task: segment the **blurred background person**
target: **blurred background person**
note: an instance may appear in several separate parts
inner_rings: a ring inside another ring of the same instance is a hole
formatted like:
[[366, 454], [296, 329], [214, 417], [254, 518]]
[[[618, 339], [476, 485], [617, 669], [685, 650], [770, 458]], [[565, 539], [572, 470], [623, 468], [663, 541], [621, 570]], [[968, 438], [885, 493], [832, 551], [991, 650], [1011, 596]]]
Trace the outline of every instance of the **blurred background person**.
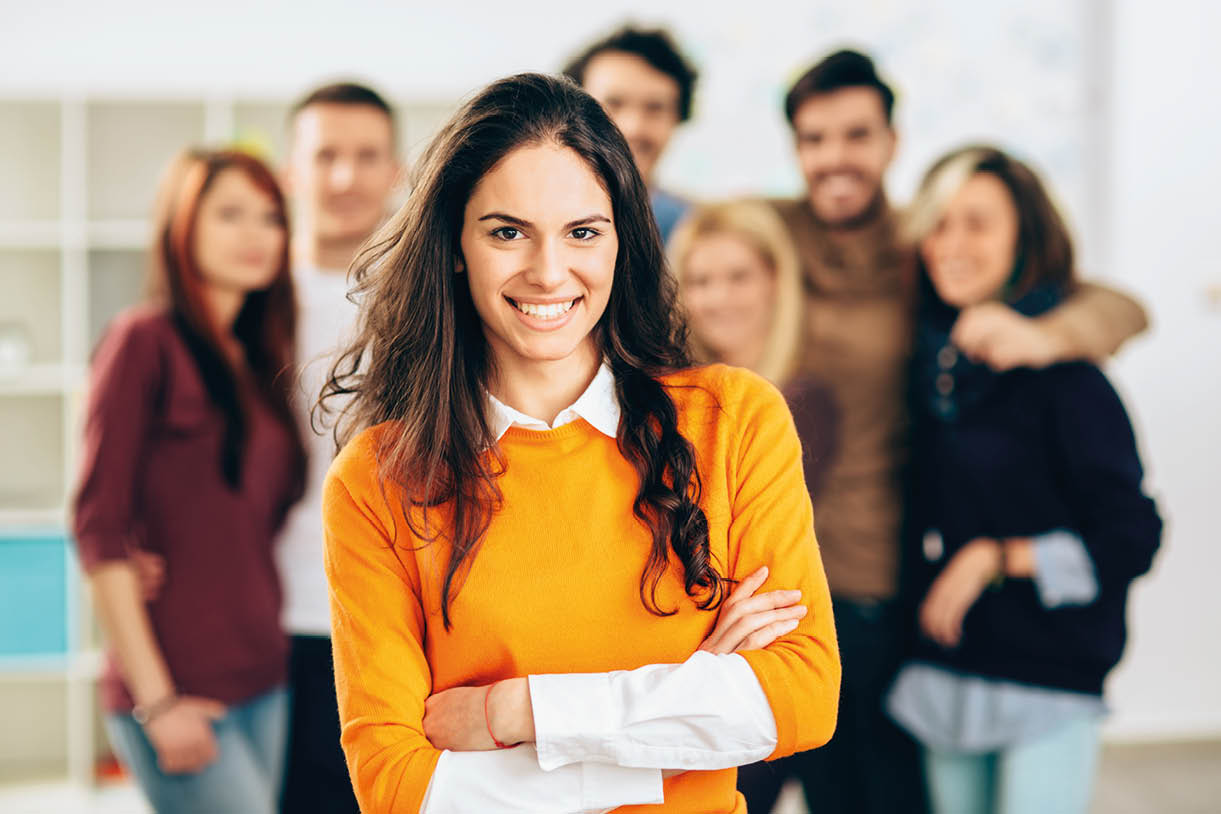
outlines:
[[299, 311], [297, 349], [300, 372], [292, 400], [310, 452], [303, 499], [290, 514], [276, 552], [285, 591], [284, 625], [291, 636], [290, 680], [293, 693], [289, 729], [289, 748], [282, 803], [284, 814], [319, 811], [335, 814], [359, 812], [339, 741], [340, 732], [331, 653], [329, 598], [323, 563], [321, 486], [335, 452], [334, 439], [311, 424], [310, 412], [321, 391], [333, 352], [348, 338], [357, 318], [357, 306], [348, 300], [347, 269], [361, 245], [385, 219], [400, 170], [396, 149], [396, 124], [393, 111], [380, 94], [362, 85], [347, 82], [324, 85], [309, 92], [293, 107], [289, 123], [290, 141], [283, 176], [297, 226], [292, 250]]
[[972, 147], [948, 154], [927, 173], [910, 210], [922, 290], [912, 382], [914, 431], [911, 574], [920, 605], [916, 660], [901, 670], [889, 699], [890, 713], [923, 744], [929, 789], [936, 812], [1087, 813], [1098, 753], [1103, 681], [1124, 650], [1127, 593], [1132, 580], [1149, 570], [1163, 526], [1153, 501], [1142, 493], [1143, 472], [1128, 416], [1106, 377], [1092, 364], [1081, 362], [999, 373], [964, 357], [950, 335], [960, 311], [982, 303], [999, 302], [1030, 318], [1046, 312], [1074, 291], [1074, 253], [1066, 227], [1036, 175], [1026, 165], [991, 147]]
[[[877, 73], [870, 57], [843, 49], [822, 59], [795, 82], [784, 100], [808, 194], [799, 199], [774, 203], [797, 247], [804, 274], [806, 342], [798, 370], [817, 376], [831, 387], [843, 417], [839, 450], [816, 500], [817, 529], [833, 595], [844, 673], [838, 728], [830, 744], [809, 757], [805, 785], [808, 804], [821, 812], [921, 811], [925, 805], [916, 745], [883, 714], [882, 700], [905, 646], [908, 618], [899, 599], [903, 477], [908, 448], [906, 386], [914, 326], [916, 280], [913, 251], [898, 235], [896, 215], [886, 196], [884, 180], [899, 141], [892, 123], [895, 94]], [[1125, 296], [1094, 286], [1076, 292], [1062, 305], [1034, 319], [999, 303], [983, 303], [964, 310], [955, 324], [953, 339], [964, 353], [994, 367], [1043, 366], [1062, 359], [1105, 357], [1146, 325], [1143, 309]], [[753, 805], [766, 812], [766, 799]]]
[[[124, 312], [111, 324], [93, 359], [79, 489], [74, 504], [74, 535], [111, 653], [102, 687], [110, 742], [158, 812], [274, 812], [285, 752], [287, 641], [280, 625], [281, 589], [272, 554], [273, 541], [290, 506], [301, 494], [304, 453], [290, 405], [289, 379], [281, 374], [292, 365], [295, 312], [284, 201], [272, 173], [259, 161], [242, 153], [194, 151], [175, 162], [163, 186], [152, 253], [154, 302]], [[130, 560], [136, 550], [152, 551], [166, 563], [164, 583], [147, 603]]]
[[679, 284], [680, 300], [687, 319], [689, 340], [696, 362], [721, 363], [748, 368], [768, 378], [782, 390], [793, 413], [801, 440], [807, 487], [815, 503], [825, 474], [836, 452], [839, 414], [832, 392], [814, 375], [797, 373], [803, 338], [802, 287], [800, 265], [784, 224], [770, 207], [759, 201], [737, 200], [696, 206], [674, 232], [669, 248], [670, 264]]
[[[799, 372], [804, 336], [802, 277], [796, 252], [783, 222], [771, 207], [761, 201], [737, 200], [696, 206], [674, 232], [668, 249], [689, 331], [689, 341], [695, 361], [724, 363], [753, 369], [780, 387], [792, 412], [801, 443], [805, 483], [813, 503], [817, 531], [819, 497], [825, 476], [838, 450], [840, 414], [832, 390], [814, 374]], [[813, 753], [803, 752], [773, 762], [752, 764], [739, 768], [738, 786], [747, 801], [748, 811], [770, 812], [787, 780], [811, 776], [805, 765]]]
[[690, 205], [685, 199], [657, 187], [655, 172], [661, 156], [678, 126], [690, 118], [697, 72], [679, 51], [670, 34], [662, 29], [641, 29], [628, 25], [590, 46], [562, 70], [602, 104], [627, 141], [639, 171], [649, 189], [651, 206], [664, 242], [668, 241], [673, 230]]

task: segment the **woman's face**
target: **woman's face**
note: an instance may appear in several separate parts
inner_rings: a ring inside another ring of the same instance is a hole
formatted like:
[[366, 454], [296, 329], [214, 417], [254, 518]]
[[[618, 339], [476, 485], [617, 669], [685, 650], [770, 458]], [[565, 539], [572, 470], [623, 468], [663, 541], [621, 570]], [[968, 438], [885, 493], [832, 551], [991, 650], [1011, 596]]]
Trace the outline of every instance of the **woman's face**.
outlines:
[[220, 171], [200, 201], [195, 229], [194, 248], [196, 263], [206, 284], [243, 293], [268, 288], [278, 274], [286, 237], [286, 230], [282, 215], [272, 197], [258, 188], [243, 170], [232, 168]]
[[758, 250], [743, 238], [727, 232], [705, 234], [696, 238], [688, 253], [680, 275], [681, 295], [687, 313], [689, 328], [696, 339], [718, 357], [724, 357], [746, 348], [758, 348], [767, 338], [775, 311], [776, 285], [775, 272]]
[[473, 301], [494, 357], [501, 364], [563, 360], [594, 340], [593, 331], [607, 306], [613, 282], [618, 246], [611, 200], [594, 172], [573, 150], [547, 142], [518, 148], [507, 155], [480, 180], [466, 205], [460, 241], [463, 263]]
[[950, 200], [937, 227], [923, 240], [920, 250], [934, 288], [946, 304], [962, 309], [995, 298], [1001, 294], [1014, 269], [1019, 223], [1019, 215], [1007, 187], [994, 174], [977, 173], [966, 181]]

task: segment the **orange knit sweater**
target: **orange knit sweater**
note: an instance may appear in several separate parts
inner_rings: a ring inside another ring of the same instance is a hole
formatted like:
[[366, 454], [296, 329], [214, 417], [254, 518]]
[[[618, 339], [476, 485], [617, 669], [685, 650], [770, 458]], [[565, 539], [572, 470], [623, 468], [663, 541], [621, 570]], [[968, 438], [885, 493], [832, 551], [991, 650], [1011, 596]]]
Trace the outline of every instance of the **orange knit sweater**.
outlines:
[[[499, 442], [508, 467], [498, 482], [504, 497], [464, 583], [451, 604], [451, 631], [441, 624], [440, 591], [449, 546], [443, 541], [421, 546], [408, 529], [394, 490], [378, 486], [375, 454], [378, 439], [394, 427], [386, 423], [363, 433], [344, 449], [331, 468], [324, 491], [326, 566], [331, 588], [334, 658], [343, 744], [355, 789], [364, 814], [418, 811], [439, 755], [421, 732], [425, 698], [435, 691], [533, 674], [611, 671], [686, 660], [715, 627], [716, 613], [698, 610], [683, 589], [678, 562], [673, 562], [657, 593], [661, 607], [679, 612], [662, 618], [647, 611], [639, 598], [639, 582], [650, 545], [648, 532], [631, 512], [638, 478], [614, 441], [578, 420], [547, 432], [511, 427]], [[829, 594], [814, 534], [810, 501], [803, 482], [800, 443], [781, 395], [760, 377], [742, 370], [714, 366], [675, 373], [663, 380], [678, 409], [680, 430], [696, 450], [713, 557], [723, 573], [740, 580], [765, 563], [771, 572], [763, 590], [799, 588], [810, 611], [795, 630], [764, 649], [742, 653], [757, 676], [775, 715], [779, 739], [773, 758], [820, 746], [829, 739], [835, 727], [840, 669]], [[685, 773], [665, 780], [663, 806], [623, 807], [620, 812], [745, 812], [744, 803], [735, 789], [736, 769]]]

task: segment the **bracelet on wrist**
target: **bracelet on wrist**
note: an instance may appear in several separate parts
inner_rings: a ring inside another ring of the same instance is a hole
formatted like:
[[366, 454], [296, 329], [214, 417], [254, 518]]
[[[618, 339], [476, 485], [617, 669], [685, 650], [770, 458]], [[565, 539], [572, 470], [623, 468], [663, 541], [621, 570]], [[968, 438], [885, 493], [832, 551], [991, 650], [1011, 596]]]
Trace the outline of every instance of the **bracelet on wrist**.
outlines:
[[991, 582], [991, 586], [995, 591], [1004, 586], [1008, 571], [1008, 557], [1007, 548], [1003, 540], [996, 540], [999, 554], [999, 562], [998, 569]]
[[499, 749], [507, 749], [508, 745], [498, 740], [492, 730], [489, 712], [489, 704], [491, 692], [498, 682], [496, 682], [488, 686], [484, 701], [485, 722], [489, 736], [494, 744]]
[[146, 726], [159, 716], [177, 704], [179, 697], [175, 690], [151, 704], [143, 705], [138, 704], [134, 706], [131, 713], [134, 720], [141, 726]]

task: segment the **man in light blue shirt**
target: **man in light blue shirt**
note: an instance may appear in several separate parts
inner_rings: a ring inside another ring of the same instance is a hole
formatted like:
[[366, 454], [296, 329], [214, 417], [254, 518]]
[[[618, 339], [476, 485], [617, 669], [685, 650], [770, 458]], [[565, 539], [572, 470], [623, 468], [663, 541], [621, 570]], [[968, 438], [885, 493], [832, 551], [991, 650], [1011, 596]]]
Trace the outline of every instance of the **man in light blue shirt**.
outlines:
[[690, 201], [657, 187], [654, 172], [661, 156], [676, 128], [690, 117], [692, 98], [697, 73], [679, 52], [669, 34], [662, 30], [642, 30], [627, 26], [589, 47], [564, 68], [564, 72], [601, 103], [627, 140], [638, 169], [649, 188], [652, 208], [663, 241], [667, 241], [673, 229], [690, 207]]

